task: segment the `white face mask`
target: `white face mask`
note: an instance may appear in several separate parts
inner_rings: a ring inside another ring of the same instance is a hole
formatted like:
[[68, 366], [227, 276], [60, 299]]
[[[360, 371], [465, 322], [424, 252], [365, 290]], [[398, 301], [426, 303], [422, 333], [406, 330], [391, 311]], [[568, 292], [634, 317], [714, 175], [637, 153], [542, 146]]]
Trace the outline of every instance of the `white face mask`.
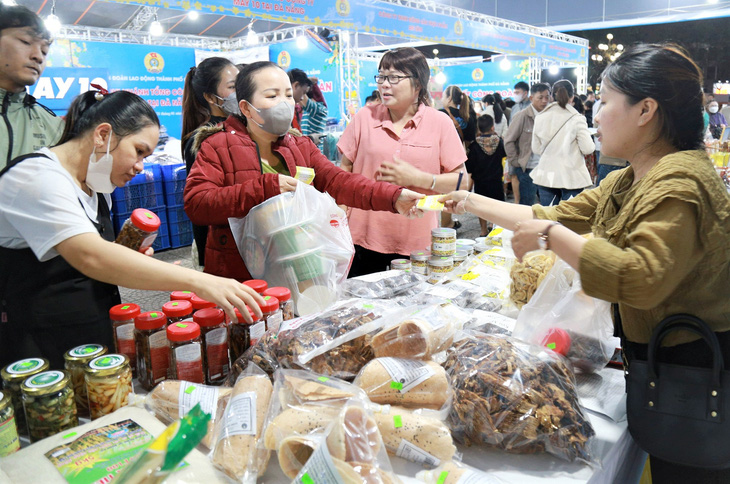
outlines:
[[89, 159], [89, 163], [85, 183], [90, 189], [98, 193], [112, 193], [116, 187], [110, 179], [113, 166], [113, 157], [110, 153], [110, 144], [112, 136], [110, 131], [107, 145], [106, 154], [97, 160], [96, 152], [94, 150]]
[[712, 106], [708, 108], [708, 112], [713, 114], [717, 113], [719, 108], [716, 106]]
[[515, 103], [519, 103], [523, 101], [524, 99], [524, 95], [521, 93], [515, 93], [513, 96], [513, 101], [514, 99]]

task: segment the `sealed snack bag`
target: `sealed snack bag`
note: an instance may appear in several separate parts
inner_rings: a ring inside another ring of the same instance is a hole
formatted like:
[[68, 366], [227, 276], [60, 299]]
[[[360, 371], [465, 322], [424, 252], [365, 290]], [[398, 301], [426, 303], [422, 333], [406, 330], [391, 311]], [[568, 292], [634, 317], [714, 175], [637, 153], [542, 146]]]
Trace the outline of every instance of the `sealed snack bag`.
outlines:
[[523, 258], [522, 262], [517, 262], [512, 265], [510, 272], [511, 283], [510, 290], [510, 299], [519, 309], [528, 303], [547, 274], [553, 266], [556, 258], [554, 253], [550, 251], [535, 251], [527, 254]]
[[422, 471], [416, 475], [416, 479], [427, 484], [502, 484], [500, 479], [485, 472], [474, 469], [460, 462], [452, 461], [444, 463], [437, 468], [432, 470]]
[[400, 270], [390, 270], [347, 279], [342, 286], [342, 291], [346, 296], [379, 299], [389, 299], [399, 295], [418, 285], [424, 281], [425, 277], [419, 275], [413, 272]]
[[266, 416], [273, 388], [268, 376], [260, 368], [252, 364], [240, 376], [234, 387], [224, 413], [217, 426], [217, 439], [211, 459], [215, 466], [220, 469], [237, 482], [248, 484], [255, 484], [258, 476], [265, 472], [270, 456], [270, 451], [258, 448], [257, 443], [262, 436]]

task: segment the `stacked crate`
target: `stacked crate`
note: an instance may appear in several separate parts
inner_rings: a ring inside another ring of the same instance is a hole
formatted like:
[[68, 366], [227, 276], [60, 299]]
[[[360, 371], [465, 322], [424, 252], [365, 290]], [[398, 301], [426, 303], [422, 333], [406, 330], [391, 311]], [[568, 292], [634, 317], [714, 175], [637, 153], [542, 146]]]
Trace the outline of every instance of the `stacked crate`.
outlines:
[[145, 163], [144, 170], [123, 187], [115, 189], [112, 193], [112, 217], [115, 233], [118, 233], [124, 223], [130, 216], [133, 210], [137, 208], [144, 208], [156, 213], [162, 222], [156, 239], [152, 247], [157, 251], [170, 248], [170, 240], [164, 194], [162, 173], [160, 165], [156, 163]]
[[166, 205], [171, 247], [176, 248], [191, 245], [193, 240], [192, 225], [184, 210], [183, 201], [183, 193], [185, 186], [187, 173], [185, 165], [181, 164], [161, 165]]

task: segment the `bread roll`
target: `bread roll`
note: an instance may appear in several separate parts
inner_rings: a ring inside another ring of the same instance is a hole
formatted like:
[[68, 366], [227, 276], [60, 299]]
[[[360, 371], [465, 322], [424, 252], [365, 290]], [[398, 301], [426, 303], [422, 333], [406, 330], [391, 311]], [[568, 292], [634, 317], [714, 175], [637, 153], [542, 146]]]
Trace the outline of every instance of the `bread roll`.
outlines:
[[[374, 417], [386, 448], [390, 455], [395, 455], [403, 440], [421, 449], [440, 461], [437, 465], [441, 462], [450, 461], [454, 455], [456, 450], [449, 428], [441, 421], [435, 418], [412, 413], [407, 409], [392, 407], [386, 412], [375, 412]], [[400, 416], [397, 426], [394, 421], [395, 416]]]
[[332, 456], [347, 462], [362, 462], [367, 463], [374, 462], [380, 449], [381, 440], [376, 422], [367, 412], [364, 408], [354, 405], [343, 407], [327, 439], [328, 447]]
[[401, 406], [408, 408], [424, 408], [437, 410], [442, 408], [452, 397], [452, 390], [444, 369], [436, 363], [431, 361], [423, 361], [418, 364], [428, 366], [433, 374], [425, 380], [404, 392], [399, 389], [397, 383], [387, 370], [382, 359], [378, 358], [367, 364], [362, 370], [355, 383], [365, 391], [372, 402], [382, 404], [389, 404]]
[[313, 405], [302, 405], [298, 406], [293, 406], [285, 410], [273, 419], [267, 426], [264, 437], [264, 444], [267, 450], [277, 450], [282, 440], [288, 436], [297, 435], [305, 435], [319, 429], [324, 429], [337, 415], [340, 409], [336, 407]]

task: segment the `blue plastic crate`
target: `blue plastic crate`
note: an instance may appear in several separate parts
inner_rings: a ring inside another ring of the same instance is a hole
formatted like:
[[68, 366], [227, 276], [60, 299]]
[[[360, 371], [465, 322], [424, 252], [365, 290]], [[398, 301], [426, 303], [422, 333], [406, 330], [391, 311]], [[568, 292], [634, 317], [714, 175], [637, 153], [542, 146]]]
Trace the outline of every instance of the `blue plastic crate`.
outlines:
[[167, 217], [169, 228], [171, 246], [174, 248], [191, 245], [193, 240], [192, 224], [185, 213], [183, 205], [167, 205]]
[[[152, 246], [155, 251], [167, 249], [171, 248], [168, 220], [166, 210], [164, 206], [163, 206], [149, 208], [149, 210], [155, 213], [160, 219], [161, 223], [157, 237]], [[131, 212], [127, 213], [116, 213], [112, 215], [112, 220], [116, 237], [125, 221], [130, 217]]]
[[118, 213], [130, 213], [137, 208], [146, 208], [150, 209], [165, 205], [162, 178], [160, 165], [155, 163], [145, 163], [144, 170], [123, 187], [115, 189], [112, 193], [113, 207], [114, 211]]
[[164, 192], [166, 205], [183, 205], [183, 194], [185, 186], [187, 174], [186, 166], [183, 164], [177, 164], [173, 165], [161, 165]]

